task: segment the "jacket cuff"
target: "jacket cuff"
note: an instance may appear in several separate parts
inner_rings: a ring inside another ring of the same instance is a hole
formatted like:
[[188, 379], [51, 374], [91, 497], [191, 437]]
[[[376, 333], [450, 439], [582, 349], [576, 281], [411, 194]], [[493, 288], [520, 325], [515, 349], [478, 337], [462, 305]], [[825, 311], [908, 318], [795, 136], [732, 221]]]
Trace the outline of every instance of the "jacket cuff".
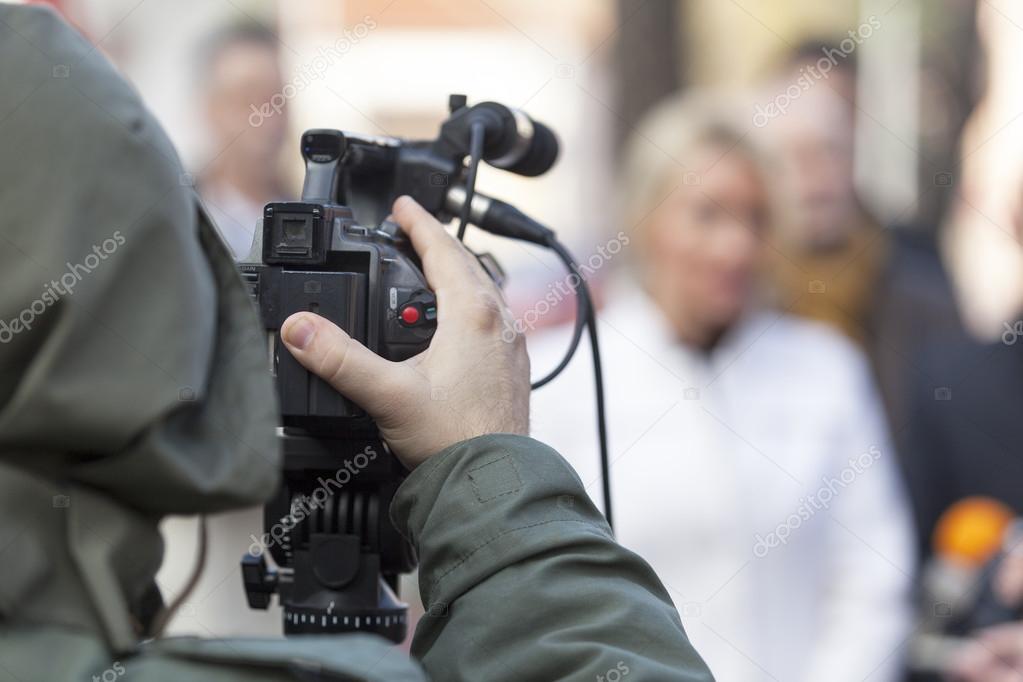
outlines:
[[556, 451], [533, 439], [520, 435], [499, 434], [482, 436], [455, 444], [434, 456], [411, 473], [396, 492], [390, 511], [395, 528], [415, 546], [420, 559], [420, 590], [426, 607], [446, 606], [471, 587], [506, 566], [521, 562], [540, 552], [557, 547], [564, 539], [565, 524], [571, 524], [573, 532], [587, 531], [614, 539], [605, 520], [590, 500], [577, 474]]

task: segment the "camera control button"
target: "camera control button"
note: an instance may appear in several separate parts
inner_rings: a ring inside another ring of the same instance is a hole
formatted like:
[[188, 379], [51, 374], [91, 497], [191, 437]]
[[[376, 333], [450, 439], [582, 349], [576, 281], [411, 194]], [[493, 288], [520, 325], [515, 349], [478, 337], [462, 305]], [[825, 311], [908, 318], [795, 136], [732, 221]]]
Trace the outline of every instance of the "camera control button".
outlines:
[[420, 320], [420, 311], [415, 305], [407, 305], [400, 311], [400, 317], [403, 322], [408, 325], [414, 325]]

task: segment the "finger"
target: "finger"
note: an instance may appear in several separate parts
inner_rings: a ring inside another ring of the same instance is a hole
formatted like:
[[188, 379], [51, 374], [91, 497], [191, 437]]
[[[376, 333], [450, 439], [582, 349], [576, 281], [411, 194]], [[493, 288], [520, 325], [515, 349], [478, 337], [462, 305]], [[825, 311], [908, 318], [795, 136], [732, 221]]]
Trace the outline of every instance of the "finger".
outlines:
[[404, 196], [396, 200], [392, 209], [394, 218], [408, 235], [422, 262], [425, 276], [438, 297], [438, 333], [459, 333], [467, 327], [475, 329], [491, 329], [503, 321], [507, 325], [511, 323], [511, 315], [502, 292], [473, 255], [438, 223], [436, 219], [410, 197]]
[[1023, 682], [1023, 672], [1021, 672], [1018, 665], [1014, 664], [1011, 666], [1004, 666], [993, 672], [991, 676], [984, 678], [983, 682]]
[[979, 682], [985, 679], [994, 669], [995, 659], [985, 647], [975, 641], [970, 641], [954, 654], [947, 671], [949, 677], [959, 682]]
[[423, 265], [424, 273], [432, 289], [438, 293], [446, 289], [456, 292], [464, 291], [469, 283], [478, 284], [481, 269], [463, 245], [447, 232], [434, 217], [409, 196], [402, 196], [395, 201], [392, 210], [395, 220], [408, 236]]
[[281, 326], [281, 338], [289, 352], [307, 369], [326, 381], [334, 388], [375, 417], [389, 404], [393, 406], [394, 396], [402, 394], [402, 386], [406, 381], [406, 369], [375, 354], [328, 320], [318, 315], [303, 312], [291, 315]]
[[992, 655], [1002, 659], [1013, 659], [1023, 657], [1023, 623], [1009, 623], [988, 628], [980, 635], [980, 642]]
[[1006, 554], [1003, 560], [1002, 565], [995, 578], [995, 589], [1000, 599], [1007, 605], [1018, 605], [1023, 603], [1023, 549], [1015, 548]]

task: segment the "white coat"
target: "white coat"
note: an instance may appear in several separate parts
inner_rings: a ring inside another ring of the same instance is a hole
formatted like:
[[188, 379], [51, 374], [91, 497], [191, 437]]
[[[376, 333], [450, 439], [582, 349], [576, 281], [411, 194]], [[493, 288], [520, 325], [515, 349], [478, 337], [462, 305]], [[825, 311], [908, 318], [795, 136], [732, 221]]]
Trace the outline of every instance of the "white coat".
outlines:
[[[615, 530], [620, 542], [650, 561], [674, 599], [690, 637], [719, 680], [734, 682], [759, 680], [852, 682], [897, 680], [903, 644], [911, 629], [909, 599], [913, 567], [910, 519], [881, 405], [863, 356], [840, 335], [820, 325], [775, 312], [750, 312], [710, 354], [677, 343], [656, 306], [641, 292], [630, 289], [599, 313], [609, 426]], [[601, 502], [591, 363], [585, 339], [579, 353], [562, 377], [532, 395], [532, 435], [562, 453], [575, 466], [594, 501]], [[567, 344], [568, 330], [556, 330], [529, 339], [534, 378], [554, 366]]]

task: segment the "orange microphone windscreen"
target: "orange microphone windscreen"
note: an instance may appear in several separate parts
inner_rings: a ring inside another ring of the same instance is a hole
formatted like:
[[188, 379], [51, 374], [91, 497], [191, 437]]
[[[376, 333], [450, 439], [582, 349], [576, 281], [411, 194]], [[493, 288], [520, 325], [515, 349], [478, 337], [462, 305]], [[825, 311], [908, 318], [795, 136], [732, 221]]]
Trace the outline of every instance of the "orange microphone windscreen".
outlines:
[[1015, 515], [1009, 507], [994, 499], [976, 496], [962, 499], [947, 509], [937, 523], [933, 536], [933, 547], [939, 556], [966, 566], [978, 566], [987, 562], [1002, 546], [1004, 536]]

